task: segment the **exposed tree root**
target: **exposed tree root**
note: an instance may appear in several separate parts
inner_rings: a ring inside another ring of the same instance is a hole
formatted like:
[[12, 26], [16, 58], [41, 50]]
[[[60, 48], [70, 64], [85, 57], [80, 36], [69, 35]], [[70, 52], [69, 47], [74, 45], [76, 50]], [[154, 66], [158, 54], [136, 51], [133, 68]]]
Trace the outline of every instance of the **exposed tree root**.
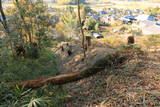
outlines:
[[50, 84], [55, 85], [61, 85], [67, 83], [76, 81], [93, 75], [105, 69], [118, 66], [123, 65], [123, 63], [129, 60], [130, 60], [131, 57], [132, 59], [134, 54], [135, 56], [135, 51], [131, 49], [126, 49], [124, 50], [119, 51], [112, 53], [111, 53], [107, 55], [104, 58], [100, 59], [90, 67], [83, 71], [76, 72], [72, 72], [68, 74], [59, 75], [54, 77], [46, 78], [42, 79], [38, 79], [25, 81], [12, 83], [11, 84], [23, 86], [26, 88], [35, 88], [42, 87], [42, 86]]

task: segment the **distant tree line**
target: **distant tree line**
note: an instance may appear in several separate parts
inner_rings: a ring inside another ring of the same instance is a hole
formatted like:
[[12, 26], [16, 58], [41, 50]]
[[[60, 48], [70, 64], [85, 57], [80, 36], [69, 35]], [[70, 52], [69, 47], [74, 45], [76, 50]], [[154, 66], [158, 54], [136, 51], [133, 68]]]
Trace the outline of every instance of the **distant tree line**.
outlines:
[[[77, 0], [52, 0], [56, 3], [63, 4], [77, 4]], [[80, 0], [80, 3], [87, 3], [85, 1], [87, 0]]]

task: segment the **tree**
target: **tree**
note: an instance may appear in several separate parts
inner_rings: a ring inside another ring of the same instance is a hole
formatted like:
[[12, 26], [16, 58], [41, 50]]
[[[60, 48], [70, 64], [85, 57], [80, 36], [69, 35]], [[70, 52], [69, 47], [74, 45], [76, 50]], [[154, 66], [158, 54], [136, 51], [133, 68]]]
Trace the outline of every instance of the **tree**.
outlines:
[[77, 17], [73, 7], [67, 7], [67, 8], [63, 10], [63, 13], [60, 17], [60, 22], [56, 25], [56, 29], [60, 32], [64, 34], [63, 35], [67, 38], [73, 39], [78, 37], [79, 30], [78, 25], [78, 17]]
[[96, 20], [91, 17], [89, 17], [86, 21], [84, 27], [85, 28], [89, 31], [91, 32], [98, 31], [98, 27], [99, 25]]
[[150, 8], [146, 10], [147, 12], [147, 13], [155, 15], [159, 15], [160, 13], [160, 8], [158, 7], [154, 7], [156, 8]]
[[29, 0], [30, 1], [21, 1], [15, 0], [14, 3], [14, 8], [11, 9], [9, 14], [12, 16], [9, 19], [10, 27], [12, 28], [12, 32], [14, 39], [14, 45], [18, 47], [15, 47], [15, 48], [19, 48], [20, 47], [25, 49], [22, 50], [25, 50], [28, 57], [34, 57], [32, 56], [35, 52], [36, 53], [38, 54], [38, 50], [45, 47], [49, 46], [51, 35], [49, 35], [49, 32], [51, 32], [53, 28], [54, 24], [54, 23], [52, 20], [52, 19], [47, 10], [47, 7], [44, 5], [42, 0], [40, 0], [33, 2]]
[[[2, 39], [5, 39], [6, 37], [6, 47], [10, 47], [8, 48], [12, 50], [12, 53], [16, 53], [13, 55], [18, 55], [23, 54], [20, 56], [30, 57], [37, 56], [39, 55], [33, 55], [36, 53], [38, 54], [38, 51], [43, 48], [47, 47], [50, 45], [50, 41], [52, 37], [53, 36], [49, 34], [52, 32], [54, 25], [55, 22], [52, 21], [52, 17], [49, 14], [47, 10], [47, 7], [43, 4], [43, 0], [37, 0], [33, 2], [30, 0], [24, 1], [26, 0], [14, 0], [14, 3], [12, 8], [8, 11], [9, 17], [6, 18], [5, 13], [3, 10], [2, 5], [2, 1], [0, 0], [0, 12], [2, 17], [0, 20], [0, 22], [4, 29], [6, 35], [7, 36]], [[14, 44], [14, 48], [13, 46]]]

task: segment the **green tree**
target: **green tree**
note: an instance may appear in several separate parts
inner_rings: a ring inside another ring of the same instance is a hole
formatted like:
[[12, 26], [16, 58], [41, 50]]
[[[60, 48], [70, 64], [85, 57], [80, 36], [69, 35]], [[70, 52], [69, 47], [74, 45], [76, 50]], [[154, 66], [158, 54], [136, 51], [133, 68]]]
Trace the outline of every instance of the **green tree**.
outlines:
[[33, 53], [37, 53], [38, 55], [38, 50], [49, 46], [52, 35], [48, 35], [52, 32], [54, 25], [54, 21], [53, 23], [52, 19], [47, 10], [47, 7], [43, 4], [43, 0], [40, 0], [33, 2], [29, 0], [30, 1], [21, 1], [15, 0], [14, 3], [14, 7], [10, 10], [8, 14], [10, 14], [11, 17], [8, 19], [10, 28], [11, 28], [12, 35], [11, 35], [13, 43], [14, 43], [15, 47], [16, 48], [20, 46], [24, 48], [29, 56], [33, 54]]
[[60, 18], [61, 22], [60, 22], [56, 25], [56, 29], [62, 33], [63, 33], [65, 37], [69, 38], [73, 38], [78, 36], [79, 29], [78, 26], [78, 18], [75, 12], [73, 7], [67, 7], [67, 8], [63, 10], [63, 13], [61, 17]]
[[[30, 1], [32, 0], [26, 1], [18, 0], [14, 0], [14, 2], [13, 7], [4, 12], [2, 6], [2, 1], [0, 1], [0, 12], [2, 16], [2, 18], [0, 18], [1, 26], [2, 30], [5, 35], [2, 39], [4, 39], [0, 41], [2, 42], [1, 45], [3, 44], [3, 48], [7, 47], [8, 51], [10, 51], [11, 48], [13, 54], [14, 53], [15, 53], [14, 56], [22, 53], [28, 56], [29, 56], [35, 53], [39, 53], [38, 51], [43, 48], [47, 47], [50, 45], [53, 31], [54, 23], [53, 19], [49, 13], [44, 3], [43, 5], [43, 0], [38, 0], [34, 2]], [[5, 13], [7, 13], [7, 17], [6, 19]], [[21, 51], [17, 53], [17, 50], [19, 50]]]
[[86, 20], [84, 27], [85, 28], [91, 32], [96, 32], [100, 29], [98, 29], [99, 25], [96, 20], [91, 17], [90, 17], [87, 19]]

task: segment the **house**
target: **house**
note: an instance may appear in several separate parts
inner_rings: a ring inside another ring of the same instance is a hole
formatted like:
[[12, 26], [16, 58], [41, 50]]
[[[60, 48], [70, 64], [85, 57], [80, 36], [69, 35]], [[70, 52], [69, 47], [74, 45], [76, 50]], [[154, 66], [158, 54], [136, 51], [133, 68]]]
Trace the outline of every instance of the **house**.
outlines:
[[125, 14], [132, 15], [133, 11], [129, 9], [127, 9], [126, 11], [125, 9]]
[[143, 14], [138, 16], [135, 18], [139, 21], [143, 21], [145, 20], [152, 21], [156, 21], [156, 17], [153, 15], [151, 15]]
[[92, 15], [91, 17], [95, 19], [95, 20], [99, 20], [100, 17], [97, 15]]
[[107, 14], [107, 12], [103, 10], [98, 12], [100, 16], [101, 15]]
[[129, 15], [131, 16], [125, 16], [120, 19], [124, 22], [122, 23], [131, 24], [133, 23], [133, 21], [137, 20], [135, 16]]
[[143, 21], [148, 19], [149, 15], [145, 14], [140, 14], [142, 15], [139, 15], [135, 18], [139, 21]]

